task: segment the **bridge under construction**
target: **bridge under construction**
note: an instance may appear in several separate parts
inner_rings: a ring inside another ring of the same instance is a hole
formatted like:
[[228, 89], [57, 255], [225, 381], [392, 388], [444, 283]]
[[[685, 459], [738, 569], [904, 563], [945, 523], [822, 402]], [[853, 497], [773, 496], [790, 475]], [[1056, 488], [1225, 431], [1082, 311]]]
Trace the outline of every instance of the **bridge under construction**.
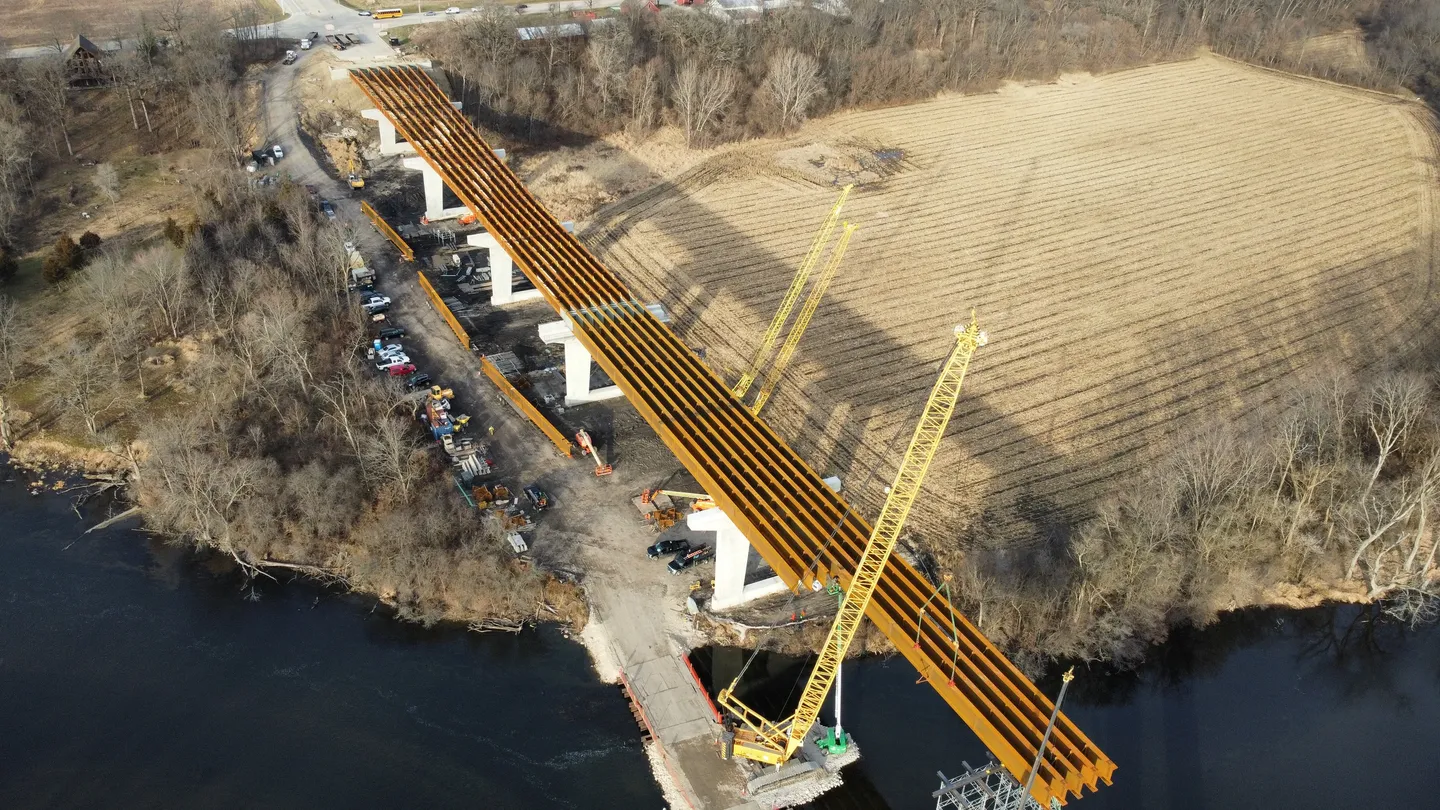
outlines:
[[[663, 441], [790, 588], [806, 588], [834, 577], [847, 589], [872, 528], [759, 418], [614, 275], [536, 200], [422, 68], [397, 66], [353, 70], [351, 76], [383, 115], [469, 209], [571, 328], [574, 334]], [[1116, 766], [1062, 713], [1046, 743], [1042, 744], [1054, 705], [982, 633], [936, 598], [936, 588], [903, 559], [889, 561], [866, 614], [950, 706], [1013, 777], [1024, 783], [1038, 752], [1043, 749], [1031, 796], [1043, 806], [1067, 801], [1110, 781]]]

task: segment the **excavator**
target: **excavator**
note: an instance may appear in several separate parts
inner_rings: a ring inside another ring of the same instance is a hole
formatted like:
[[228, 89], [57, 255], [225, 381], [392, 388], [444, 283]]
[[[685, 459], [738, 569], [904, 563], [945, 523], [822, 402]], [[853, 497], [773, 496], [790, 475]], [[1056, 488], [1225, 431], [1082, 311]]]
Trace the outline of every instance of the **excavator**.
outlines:
[[348, 180], [349, 186], [353, 189], [360, 189], [365, 187], [365, 179], [358, 173], [355, 159], [352, 154], [349, 159], [349, 169]]
[[[779, 767], [789, 761], [802, 749], [816, 724], [826, 697], [838, 677], [842, 662], [860, 626], [878, 584], [955, 409], [967, 369], [975, 352], [988, 341], [972, 313], [970, 324], [955, 327], [956, 340], [924, 408], [863, 553], [848, 583], [828, 583], [841, 596], [840, 608], [802, 692], [795, 713], [778, 721], [766, 718], [740, 700], [735, 693], [745, 669], [716, 699], [732, 720], [733, 735], [727, 734], [724, 754]], [[813, 742], [827, 756], [845, 754], [851, 741], [837, 721], [836, 725]], [[817, 580], [811, 587], [825, 587]]]

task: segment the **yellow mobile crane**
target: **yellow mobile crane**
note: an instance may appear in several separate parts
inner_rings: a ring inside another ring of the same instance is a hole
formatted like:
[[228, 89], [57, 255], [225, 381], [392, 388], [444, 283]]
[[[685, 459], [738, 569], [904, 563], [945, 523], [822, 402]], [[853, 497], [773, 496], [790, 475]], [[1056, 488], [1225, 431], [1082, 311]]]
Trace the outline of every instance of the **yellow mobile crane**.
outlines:
[[851, 183], [843, 188], [839, 198], [821, 227], [795, 275], [750, 364], [730, 392], [737, 398], [743, 397], [748, 391], [769, 355], [780, 332], [799, 298], [805, 284], [818, 261], [839, 219], [840, 212], [853, 186]]
[[750, 409], [753, 415], [758, 416], [777, 386], [784, 370], [790, 362], [805, 331], [819, 306], [821, 299], [836, 275], [856, 226], [847, 222], [842, 225], [842, 234], [828, 261], [807, 298], [795, 323], [782, 345], [776, 360], [768, 372], [765, 380]]
[[[718, 703], [735, 716], [741, 727], [734, 730], [733, 755], [776, 766], [790, 759], [802, 744], [818, 718], [826, 696], [837, 677], [843, 659], [858, 630], [877, 585], [956, 406], [964, 376], [974, 352], [988, 341], [972, 314], [971, 324], [956, 327], [956, 342], [931, 393], [848, 588], [843, 595], [841, 605], [793, 715], [775, 723], [763, 717], [733, 696], [739, 679], [718, 694]], [[843, 730], [835, 729], [820, 744], [830, 753], [842, 752], [847, 744]]]

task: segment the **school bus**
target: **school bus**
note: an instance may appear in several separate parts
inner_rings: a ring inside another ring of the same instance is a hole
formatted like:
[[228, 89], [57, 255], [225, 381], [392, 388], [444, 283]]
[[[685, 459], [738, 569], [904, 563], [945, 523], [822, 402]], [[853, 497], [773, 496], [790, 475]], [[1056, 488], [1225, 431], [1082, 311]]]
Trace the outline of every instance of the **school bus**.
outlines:
[[402, 8], [389, 8], [376, 10], [373, 15], [374, 18], [379, 19], [397, 18], [403, 16], [404, 12]]

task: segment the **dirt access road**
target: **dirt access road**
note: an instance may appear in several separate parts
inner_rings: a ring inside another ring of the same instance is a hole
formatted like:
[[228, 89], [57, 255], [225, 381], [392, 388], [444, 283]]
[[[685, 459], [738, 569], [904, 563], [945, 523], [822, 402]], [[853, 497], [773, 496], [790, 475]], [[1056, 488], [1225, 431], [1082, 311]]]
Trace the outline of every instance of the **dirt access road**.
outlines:
[[1067, 76], [1057, 82], [834, 116], [786, 140], [739, 144], [679, 178], [600, 212], [585, 239], [639, 293], [667, 304], [677, 333], [732, 381], [748, 360], [842, 183], [857, 182], [843, 217], [859, 225], [842, 266], [764, 418], [819, 471], [839, 474], [864, 515], [875, 514], [957, 323], [975, 307], [992, 341], [976, 358], [947, 438], [909, 523], [939, 551], [957, 552], [959, 538], [1055, 543], [1127, 474], [1167, 455], [1172, 437], [1236, 418], [1283, 395], [1299, 374], [1377, 366], [1436, 351], [1433, 224], [1436, 151], [1430, 114], [1417, 103], [1205, 57], [1100, 76]]
[[[512, 486], [536, 483], [549, 492], [557, 505], [542, 514], [531, 542], [536, 562], [551, 569], [578, 573], [592, 607], [592, 621], [583, 634], [601, 677], [614, 682], [623, 668], [664, 750], [650, 753], [657, 777], [677, 807], [726, 809], [746, 806], [740, 793], [744, 780], [737, 766], [719, 760], [715, 727], [709, 707], [680, 656], [706, 640], [696, 635], [683, 607], [692, 580], [710, 575], [709, 565], [682, 576], [669, 575], [664, 560], [648, 560], [643, 549], [655, 538], [629, 501], [680, 467], [634, 410], [622, 402], [589, 405], [566, 415], [569, 423], [582, 425], [595, 434], [615, 473], [598, 479], [589, 460], [562, 458], [539, 431], [507, 405], [479, 370], [478, 359], [458, 341], [415, 281], [413, 269], [400, 263], [393, 247], [370, 226], [348, 186], [325, 172], [299, 138], [294, 71], [282, 66], [269, 71], [265, 84], [265, 113], [269, 142], [289, 146], [288, 157], [276, 168], [300, 183], [313, 185], [336, 207], [336, 226], [344, 229], [379, 275], [377, 290], [392, 298], [391, 320], [409, 331], [403, 343], [419, 367], [455, 391], [458, 411], [472, 415], [474, 434], [490, 442], [499, 480]], [[505, 309], [497, 319], [513, 329], [516, 322], [539, 323], [556, 319], [548, 305], [538, 302]]]

